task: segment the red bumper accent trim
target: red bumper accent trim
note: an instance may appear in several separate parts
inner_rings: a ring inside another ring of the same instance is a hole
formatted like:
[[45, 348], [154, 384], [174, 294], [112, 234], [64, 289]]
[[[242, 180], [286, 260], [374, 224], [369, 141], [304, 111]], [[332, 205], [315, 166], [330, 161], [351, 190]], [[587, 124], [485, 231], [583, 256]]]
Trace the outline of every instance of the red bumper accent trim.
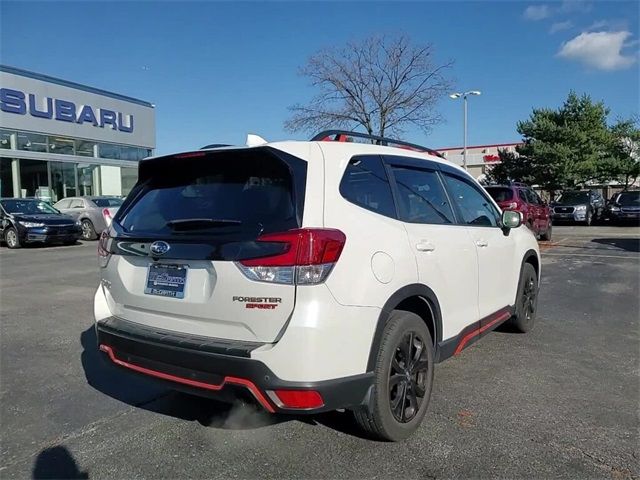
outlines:
[[469, 341], [480, 334], [498, 323], [506, 320], [511, 317], [511, 312], [508, 310], [503, 310], [496, 313], [494, 318], [484, 325], [476, 330], [472, 331], [463, 337], [454, 352], [454, 356], [455, 355], [459, 354], [464, 348]]
[[120, 366], [154, 377], [208, 390], [219, 391], [227, 384], [233, 384], [242, 386], [248, 389], [262, 406], [266, 410], [271, 413], [275, 413], [275, 411], [265, 396], [254, 383], [247, 379], [229, 376], [225, 377], [222, 383], [218, 385], [211, 384], [181, 377], [153, 370], [123, 361], [116, 357], [113, 350], [110, 346], [104, 344], [100, 344], [99, 349], [107, 354], [112, 362]]

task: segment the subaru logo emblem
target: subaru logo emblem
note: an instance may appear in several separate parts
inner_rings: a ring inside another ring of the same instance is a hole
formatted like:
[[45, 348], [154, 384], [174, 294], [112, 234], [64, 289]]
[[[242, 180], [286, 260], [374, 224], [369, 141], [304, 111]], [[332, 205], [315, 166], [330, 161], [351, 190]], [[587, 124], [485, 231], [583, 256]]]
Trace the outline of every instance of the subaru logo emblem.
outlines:
[[163, 241], [156, 241], [151, 244], [150, 249], [151, 253], [158, 256], [163, 255], [169, 251], [171, 246], [167, 243]]

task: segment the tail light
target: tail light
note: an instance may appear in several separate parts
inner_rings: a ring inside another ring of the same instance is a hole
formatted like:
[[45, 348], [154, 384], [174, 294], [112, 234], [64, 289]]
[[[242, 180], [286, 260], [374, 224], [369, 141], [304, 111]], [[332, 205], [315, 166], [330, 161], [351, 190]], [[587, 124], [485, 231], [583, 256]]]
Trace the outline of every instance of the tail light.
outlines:
[[104, 218], [106, 225], [108, 226], [110, 225], [112, 221], [112, 217], [110, 212], [108, 208], [104, 208], [102, 211], [102, 214]]
[[327, 277], [340, 256], [347, 238], [343, 232], [333, 229], [303, 228], [280, 233], [267, 234], [259, 237], [256, 242], [280, 243], [284, 245], [280, 253], [274, 255], [238, 261], [237, 264], [246, 277], [252, 280], [272, 283], [306, 285], [312, 285], [322, 283]]
[[99, 259], [99, 263], [102, 268], [106, 267], [109, 261], [111, 254], [108, 246], [109, 238], [107, 230], [103, 230], [99, 238], [97, 250]]

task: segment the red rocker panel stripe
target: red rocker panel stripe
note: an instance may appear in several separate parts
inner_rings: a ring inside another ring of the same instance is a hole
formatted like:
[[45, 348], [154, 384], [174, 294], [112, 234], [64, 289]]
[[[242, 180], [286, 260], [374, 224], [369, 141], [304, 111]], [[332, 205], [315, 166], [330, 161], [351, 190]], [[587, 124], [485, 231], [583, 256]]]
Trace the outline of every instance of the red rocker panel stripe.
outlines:
[[498, 323], [506, 320], [510, 318], [511, 314], [509, 310], [502, 310], [493, 315], [496, 317], [490, 320], [490, 321], [480, 328], [472, 331], [463, 337], [453, 353], [456, 355], [460, 353], [468, 342], [476, 336], [480, 335], [480, 334]]
[[274, 409], [262, 393], [252, 381], [242, 378], [227, 376], [220, 385], [215, 385], [172, 375], [166, 373], [153, 370], [126, 362], [117, 358], [110, 346], [101, 344], [99, 349], [107, 353], [111, 361], [120, 366], [151, 376], [199, 388], [215, 391], [219, 391], [228, 383], [242, 386], [248, 389], [262, 406], [266, 410], [271, 413], [275, 413]]

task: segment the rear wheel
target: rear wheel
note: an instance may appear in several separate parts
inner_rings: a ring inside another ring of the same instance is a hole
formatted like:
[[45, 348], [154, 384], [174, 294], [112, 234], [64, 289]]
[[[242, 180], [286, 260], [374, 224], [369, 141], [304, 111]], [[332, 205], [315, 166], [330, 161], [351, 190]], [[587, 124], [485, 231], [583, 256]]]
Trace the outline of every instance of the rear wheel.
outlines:
[[5, 230], [4, 238], [6, 245], [11, 249], [16, 249], [21, 247], [20, 238], [19, 240], [18, 234], [15, 228], [11, 227]]
[[516, 311], [514, 316], [510, 321], [510, 325], [517, 331], [521, 333], [525, 333], [532, 329], [534, 324], [537, 308], [538, 286], [538, 280], [536, 272], [533, 266], [529, 263], [525, 263], [522, 270], [519, 289], [516, 304]]
[[550, 241], [552, 236], [552, 224], [551, 219], [548, 223], [547, 230], [546, 228], [545, 232], [540, 235], [540, 239], [544, 241]]
[[400, 441], [412, 434], [419, 426], [426, 412], [429, 402], [433, 380], [434, 362], [433, 343], [428, 329], [423, 320], [414, 313], [396, 310], [391, 315], [384, 331], [376, 362], [374, 384], [369, 405], [353, 412], [355, 419], [362, 429], [376, 439], [391, 441]]
[[81, 223], [82, 234], [81, 235], [83, 240], [93, 240], [97, 238], [96, 232], [93, 223], [88, 219], [83, 219]]

